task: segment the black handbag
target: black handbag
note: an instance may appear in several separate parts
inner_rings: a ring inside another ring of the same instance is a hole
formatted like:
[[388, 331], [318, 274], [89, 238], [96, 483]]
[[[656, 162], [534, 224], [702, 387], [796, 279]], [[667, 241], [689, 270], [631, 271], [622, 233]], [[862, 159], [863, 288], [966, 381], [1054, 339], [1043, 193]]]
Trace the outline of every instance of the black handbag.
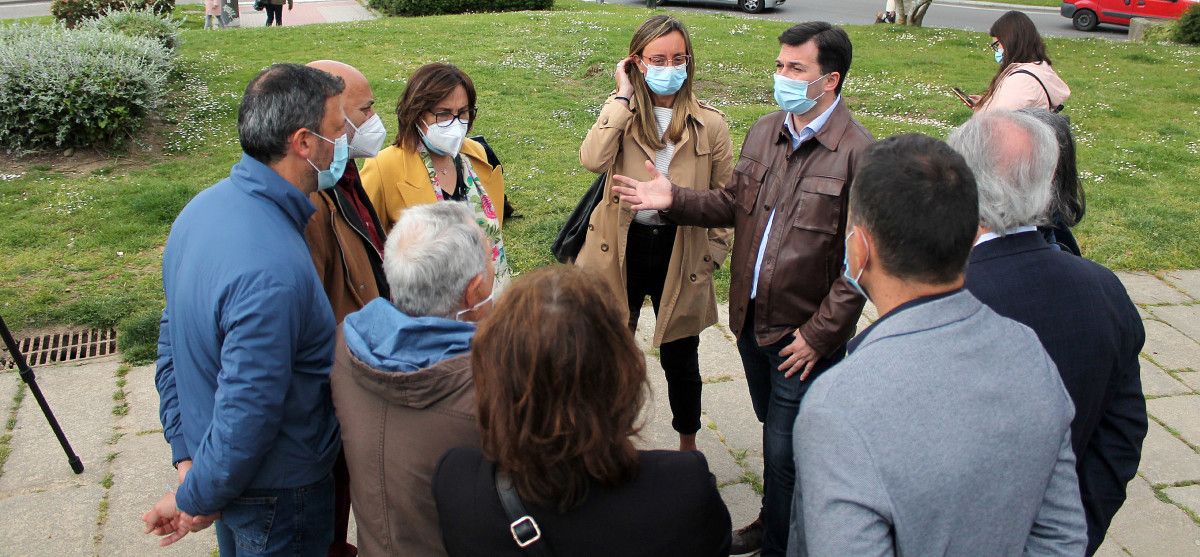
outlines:
[[266, 0], [255, 0], [252, 8], [256, 11], [261, 11], [265, 8], [266, 4]]
[[582, 197], [576, 207], [567, 219], [551, 247], [552, 253], [560, 263], [573, 263], [582, 247], [586, 237], [588, 223], [592, 213], [604, 196], [607, 172], [600, 174]]
[[526, 509], [512, 482], [511, 477], [493, 464], [493, 474], [496, 491], [502, 506], [510, 522], [509, 531], [517, 546], [533, 557], [551, 557], [551, 553], [543, 539], [540, 527], [536, 521]]

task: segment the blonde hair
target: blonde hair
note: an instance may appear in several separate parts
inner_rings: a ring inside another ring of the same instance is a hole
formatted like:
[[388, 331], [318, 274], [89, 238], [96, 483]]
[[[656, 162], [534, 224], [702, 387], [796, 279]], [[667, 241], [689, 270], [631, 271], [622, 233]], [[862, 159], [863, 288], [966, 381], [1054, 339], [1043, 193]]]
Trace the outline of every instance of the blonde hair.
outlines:
[[682, 34], [688, 59], [687, 64], [687, 79], [675, 95], [672, 120], [663, 136], [659, 137], [657, 123], [653, 110], [653, 96], [641, 72], [634, 64], [630, 64], [629, 77], [634, 89], [633, 102], [642, 109], [635, 114], [636, 124], [633, 130], [650, 149], [659, 150], [665, 147], [664, 137], [673, 143], [678, 143], [682, 138], [693, 100], [692, 86], [694, 79], [694, 60], [692, 44], [687, 29], [679, 20], [667, 15], [657, 15], [644, 22], [635, 32], [630, 42], [629, 55], [641, 55], [643, 51], [652, 41], [675, 32]]

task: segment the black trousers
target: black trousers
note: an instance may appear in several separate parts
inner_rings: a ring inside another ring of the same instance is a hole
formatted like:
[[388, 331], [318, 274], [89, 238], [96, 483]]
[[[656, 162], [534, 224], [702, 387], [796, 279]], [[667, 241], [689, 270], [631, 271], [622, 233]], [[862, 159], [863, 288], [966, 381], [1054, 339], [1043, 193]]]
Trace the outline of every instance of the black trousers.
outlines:
[[266, 26], [271, 26], [273, 21], [276, 26], [281, 26], [282, 24], [283, 5], [266, 4], [265, 9], [267, 15]]
[[[630, 225], [626, 250], [626, 274], [627, 294], [630, 314], [629, 325], [631, 331], [636, 330], [640, 312], [646, 296], [650, 296], [654, 311], [657, 318], [676, 233], [676, 225], [648, 226], [635, 222]], [[698, 356], [699, 336], [692, 336], [660, 344], [660, 361], [666, 373], [669, 403], [673, 414], [672, 428], [681, 434], [688, 435], [695, 434], [700, 428], [702, 382], [700, 378]]]

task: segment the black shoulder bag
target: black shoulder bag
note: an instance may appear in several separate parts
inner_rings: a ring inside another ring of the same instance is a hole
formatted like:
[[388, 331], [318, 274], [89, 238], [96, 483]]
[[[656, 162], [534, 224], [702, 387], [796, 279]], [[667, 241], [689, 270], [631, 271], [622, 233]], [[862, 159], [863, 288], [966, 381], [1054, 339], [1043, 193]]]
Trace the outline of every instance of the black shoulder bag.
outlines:
[[540, 528], [536, 521], [525, 508], [512, 482], [511, 477], [493, 464], [494, 470], [494, 481], [499, 499], [510, 522], [509, 531], [519, 548], [536, 557], [551, 557], [551, 553], [544, 542]]
[[588, 223], [592, 213], [598, 205], [604, 195], [607, 172], [600, 174], [582, 197], [576, 207], [567, 219], [551, 247], [552, 253], [560, 263], [571, 263], [575, 260], [585, 241]]

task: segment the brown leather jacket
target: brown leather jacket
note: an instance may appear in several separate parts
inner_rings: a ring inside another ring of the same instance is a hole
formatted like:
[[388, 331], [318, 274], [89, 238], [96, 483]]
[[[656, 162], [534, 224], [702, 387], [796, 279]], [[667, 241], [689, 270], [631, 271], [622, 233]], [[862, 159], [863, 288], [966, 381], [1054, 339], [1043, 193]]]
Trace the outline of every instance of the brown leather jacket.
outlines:
[[[357, 227], [362, 226], [357, 213], [336, 187], [325, 191], [312, 192], [308, 197], [316, 209], [305, 228], [305, 237], [317, 272], [331, 305], [337, 323], [341, 323], [348, 314], [360, 309], [367, 303], [380, 296], [387, 297], [388, 291], [380, 255]], [[361, 201], [366, 204], [376, 230], [383, 231], [360, 184], [355, 183]]]
[[734, 225], [736, 239], [731, 260], [730, 329], [740, 336], [746, 316], [757, 253], [773, 208], [776, 212], [762, 265], [755, 305], [754, 333], [759, 346], [777, 342], [798, 329], [807, 343], [821, 355], [828, 355], [844, 344], [852, 335], [865, 301], [842, 276], [849, 188], [862, 155], [874, 140], [868, 131], [853, 119], [843, 101], [839, 101], [819, 133], [792, 152], [789, 132], [785, 129], [786, 112], [778, 111], [760, 118], [748, 132], [730, 184], [724, 189], [704, 191], [675, 187], [673, 205], [668, 216], [681, 224], [714, 227]]

